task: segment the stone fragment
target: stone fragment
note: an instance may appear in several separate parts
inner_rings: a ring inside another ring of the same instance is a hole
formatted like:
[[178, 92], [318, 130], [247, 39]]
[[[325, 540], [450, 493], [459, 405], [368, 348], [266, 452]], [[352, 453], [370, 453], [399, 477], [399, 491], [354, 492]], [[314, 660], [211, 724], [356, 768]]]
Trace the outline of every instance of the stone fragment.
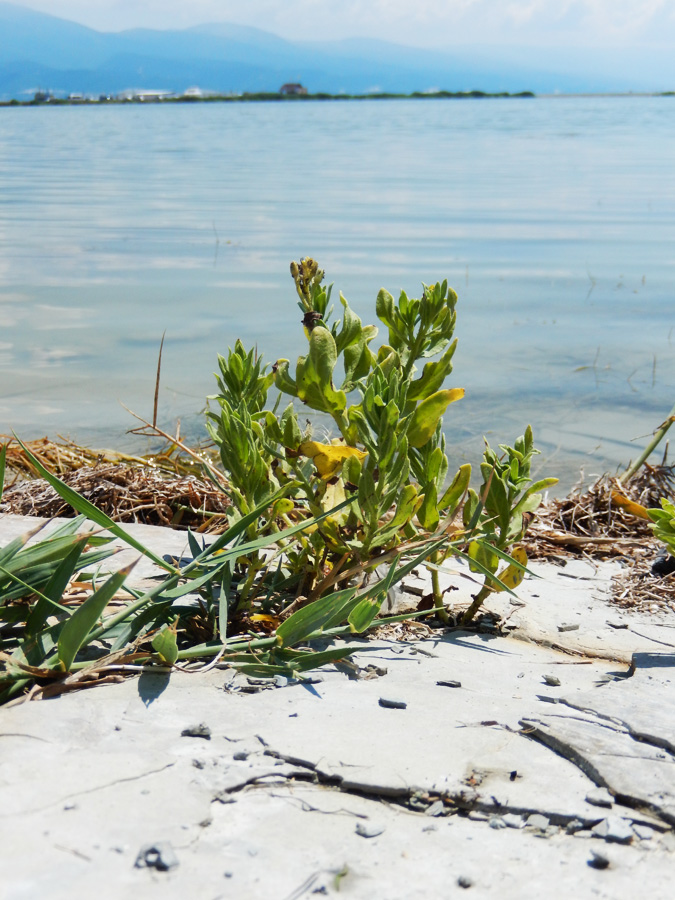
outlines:
[[556, 686], [556, 687], [561, 685], [560, 679], [556, 676], [550, 675], [544, 675], [543, 678], [544, 683], [549, 686]]
[[608, 808], [612, 808], [614, 799], [606, 788], [598, 788], [591, 791], [586, 795], [585, 799], [589, 804], [600, 807]]
[[366, 838], [373, 838], [380, 835], [385, 831], [385, 827], [383, 825], [379, 825], [375, 823], [365, 822], [358, 822], [355, 829], [357, 835]]
[[428, 807], [425, 812], [425, 815], [430, 816], [440, 816], [444, 815], [446, 811], [446, 807], [442, 800], [437, 800]]
[[503, 821], [506, 823], [507, 827], [518, 829], [524, 828], [524, 822], [522, 816], [512, 813], [507, 813], [502, 816]]
[[168, 842], [156, 842], [158, 843], [144, 845], [140, 850], [137, 856], [134, 864], [136, 868], [154, 868], [158, 871], [167, 871], [178, 866], [179, 862], [171, 844]]
[[473, 884], [473, 880], [466, 876], [460, 875], [457, 880], [458, 886], [464, 889], [472, 888]]
[[565, 830], [567, 834], [575, 834], [585, 829], [584, 823], [580, 820], [575, 818], [568, 822], [566, 826]]
[[633, 826], [633, 830], [638, 838], [641, 840], [651, 840], [654, 835], [654, 830], [650, 827], [634, 823]]
[[379, 697], [379, 705], [384, 708], [393, 709], [407, 709], [407, 703], [399, 699], [393, 698]]
[[461, 682], [457, 680], [440, 680], [436, 682], [437, 686], [442, 686], [452, 688], [461, 688], [462, 686]]
[[207, 740], [211, 740], [211, 729], [205, 724], [200, 722], [200, 724], [189, 726], [183, 729], [180, 736], [202, 738]]
[[494, 815], [489, 818], [489, 827], [495, 830], [499, 830], [507, 828], [507, 823], [505, 822], [503, 817], [498, 815]]
[[557, 626], [559, 632], [569, 632], [579, 630], [580, 627], [578, 623], [563, 623]]
[[527, 827], [543, 831], [547, 829], [549, 825], [549, 820], [544, 814], [532, 814], [527, 817], [526, 824]]
[[484, 822], [489, 820], [489, 815], [479, 810], [470, 810], [468, 814], [468, 818], [473, 821], [480, 821]]
[[285, 687], [289, 684], [289, 680], [287, 677], [280, 675], [275, 675], [274, 680], [276, 687]]
[[241, 750], [237, 751], [233, 755], [233, 759], [236, 761], [245, 761], [248, 759], [249, 755], [248, 751]]
[[592, 834], [596, 837], [603, 839], [609, 842], [625, 844], [631, 843], [635, 835], [630, 821], [619, 817], [611, 816], [604, 819], [591, 829]]

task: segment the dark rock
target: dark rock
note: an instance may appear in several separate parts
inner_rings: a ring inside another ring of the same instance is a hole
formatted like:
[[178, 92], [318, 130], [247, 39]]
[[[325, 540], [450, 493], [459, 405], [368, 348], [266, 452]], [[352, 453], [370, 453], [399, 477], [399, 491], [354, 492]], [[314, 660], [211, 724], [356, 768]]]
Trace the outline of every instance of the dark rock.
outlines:
[[591, 858], [587, 864], [594, 869], [603, 870], [608, 868], [610, 864], [610, 860], [603, 853], [591, 851]]
[[458, 886], [464, 889], [472, 888], [473, 884], [473, 880], [466, 876], [460, 875], [457, 880]]
[[404, 701], [397, 699], [381, 697], [379, 699], [379, 705], [384, 708], [393, 709], [406, 709], [408, 704]]
[[452, 688], [461, 688], [462, 686], [461, 682], [456, 680], [440, 680], [435, 683], [439, 686], [442, 686]]
[[675, 557], [666, 552], [660, 552], [651, 568], [651, 574], [658, 577], [663, 577], [675, 572]]
[[158, 842], [154, 844], [143, 845], [137, 856], [134, 864], [136, 868], [154, 868], [158, 871], [167, 871], [178, 866], [179, 862], [171, 844], [168, 842]]
[[200, 722], [200, 724], [187, 727], [181, 732], [181, 736], [202, 738], [207, 740], [211, 740], [211, 729], [205, 724]]

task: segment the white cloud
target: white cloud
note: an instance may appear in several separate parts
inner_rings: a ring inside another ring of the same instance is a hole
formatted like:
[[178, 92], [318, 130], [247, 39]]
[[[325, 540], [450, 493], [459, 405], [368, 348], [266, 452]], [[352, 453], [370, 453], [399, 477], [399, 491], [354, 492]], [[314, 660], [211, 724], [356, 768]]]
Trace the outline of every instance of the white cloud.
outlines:
[[483, 42], [551, 44], [626, 43], [675, 40], [675, 4], [670, 0], [498, 0], [341, 0], [247, 0], [246, 5], [237, 0], [112, 0], [13, 0], [18, 3], [104, 30], [118, 30], [134, 27], [179, 28], [211, 22], [232, 22], [261, 28], [292, 39], [311, 40], [357, 36], [378, 37], [403, 43], [438, 45], [454, 42]]

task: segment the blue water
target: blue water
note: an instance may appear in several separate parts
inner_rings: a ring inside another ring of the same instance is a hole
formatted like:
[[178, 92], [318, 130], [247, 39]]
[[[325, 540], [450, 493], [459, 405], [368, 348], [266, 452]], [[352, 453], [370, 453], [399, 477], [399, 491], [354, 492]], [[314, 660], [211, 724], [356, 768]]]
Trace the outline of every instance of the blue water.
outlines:
[[379, 287], [414, 293], [425, 283], [447, 278], [460, 294], [454, 384], [466, 387], [466, 399], [450, 408], [446, 421], [449, 446], [456, 461], [478, 458], [484, 434], [494, 443], [512, 440], [531, 422], [547, 473], [560, 474], [568, 486], [582, 466], [587, 474], [613, 468], [633, 457], [675, 403], [675, 258], [675, 101], [671, 98], [628, 97], [280, 104], [214, 104], [0, 109], [0, 433], [13, 429], [25, 437], [62, 434], [99, 446], [138, 447], [138, 439], [123, 434], [136, 423], [120, 403], [151, 417], [158, 344], [166, 329], [159, 422], [170, 429], [178, 416], [190, 437], [202, 435], [201, 408], [214, 387], [215, 356], [240, 337], [272, 360], [301, 353], [304, 343], [288, 264], [304, 255], [314, 256], [364, 320], [374, 321], [374, 300]]

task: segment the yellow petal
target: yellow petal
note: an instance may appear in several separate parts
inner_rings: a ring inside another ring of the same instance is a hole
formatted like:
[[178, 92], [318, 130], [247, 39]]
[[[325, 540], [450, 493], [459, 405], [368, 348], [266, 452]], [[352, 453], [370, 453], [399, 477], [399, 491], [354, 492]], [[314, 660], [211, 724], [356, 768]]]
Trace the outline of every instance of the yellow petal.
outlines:
[[307, 441], [299, 445], [298, 450], [302, 455], [312, 458], [320, 477], [326, 480], [332, 477], [341, 467], [344, 461], [348, 458], [354, 456], [361, 460], [367, 455], [364, 451], [342, 444], [324, 444], [313, 441]]
[[642, 519], [649, 520], [649, 516], [646, 508], [616, 491], [611, 491], [611, 500], [614, 505], [635, 516]]
[[[497, 576], [504, 586], [512, 590], [519, 586], [523, 580], [525, 573], [523, 570], [513, 565], [510, 565], [501, 572], [497, 573]], [[510, 557], [524, 567], [527, 563], [527, 555], [525, 550], [521, 547], [514, 547], [510, 553]], [[498, 592], [504, 589], [499, 584], [493, 589]]]

